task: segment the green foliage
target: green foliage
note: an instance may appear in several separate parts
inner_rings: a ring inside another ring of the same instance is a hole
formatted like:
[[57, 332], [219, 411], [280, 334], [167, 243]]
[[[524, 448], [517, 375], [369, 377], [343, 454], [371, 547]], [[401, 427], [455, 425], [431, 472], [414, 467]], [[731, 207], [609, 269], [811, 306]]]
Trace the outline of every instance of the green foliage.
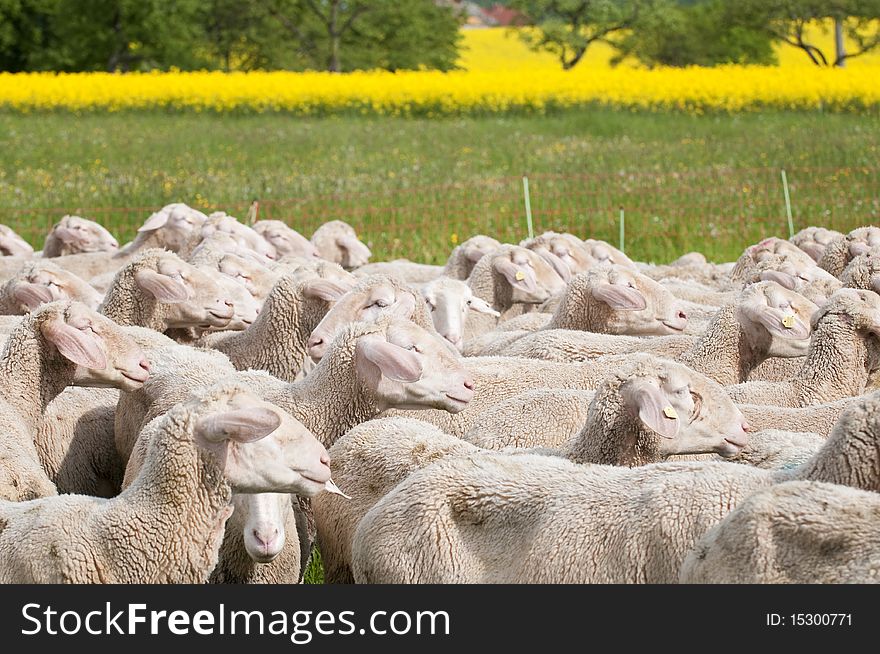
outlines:
[[392, 70], [427, 68], [447, 70], [456, 66], [460, 22], [450, 7], [437, 5], [431, 0], [268, 0], [259, 3], [236, 0], [0, 0], [0, 70], [121, 71], [179, 68], [183, 70], [202, 69], [244, 70], [269, 69], [341, 71], [380, 68]]
[[521, 37], [533, 50], [550, 52], [558, 58], [563, 68], [567, 70], [575, 66], [594, 42], [603, 41], [633, 26], [642, 12], [651, 10], [656, 0], [510, 0], [509, 5], [525, 14], [528, 23], [537, 29], [519, 33]]
[[[812, 62], [819, 66], [830, 66], [841, 65], [846, 59], [859, 56], [880, 46], [880, 36], [872, 22], [880, 18], [880, 0], [772, 0], [742, 0], [729, 4], [725, 19], [732, 23], [763, 31], [774, 39], [802, 49]], [[846, 38], [856, 47], [849, 52], [824, 52], [807, 37], [807, 26], [813, 21], [829, 19], [839, 21]]]
[[770, 35], [764, 30], [747, 25], [733, 24], [727, 21], [728, 3], [723, 0], [711, 0], [707, 2], [692, 3], [688, 6], [670, 3], [641, 15], [631, 31], [615, 43], [619, 53], [611, 62], [616, 63], [627, 57], [634, 57], [646, 65], [686, 66], [691, 65], [710, 66], [726, 63], [757, 64], [777, 63]]

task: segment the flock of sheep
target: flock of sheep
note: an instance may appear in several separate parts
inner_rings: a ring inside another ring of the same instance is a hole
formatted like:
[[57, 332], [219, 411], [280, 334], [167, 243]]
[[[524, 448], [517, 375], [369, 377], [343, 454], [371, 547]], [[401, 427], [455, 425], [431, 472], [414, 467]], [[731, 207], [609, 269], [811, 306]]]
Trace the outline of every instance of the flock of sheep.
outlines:
[[244, 224], [222, 212], [207, 215], [180, 203], [153, 213], [124, 248], [102, 226], [74, 215], [61, 218], [38, 253], [6, 226], [0, 228], [0, 577], [5, 583], [299, 583], [316, 543], [328, 582], [391, 583], [484, 582], [880, 582], [880, 366], [880, 228], [865, 227], [843, 234], [811, 226], [787, 241], [772, 237], [749, 247], [735, 263], [713, 264], [693, 252], [666, 266], [635, 262], [605, 242], [550, 232], [512, 246], [478, 235], [455, 247], [444, 267], [401, 261], [368, 263], [372, 253], [345, 222], [326, 222], [309, 240], [278, 220]]

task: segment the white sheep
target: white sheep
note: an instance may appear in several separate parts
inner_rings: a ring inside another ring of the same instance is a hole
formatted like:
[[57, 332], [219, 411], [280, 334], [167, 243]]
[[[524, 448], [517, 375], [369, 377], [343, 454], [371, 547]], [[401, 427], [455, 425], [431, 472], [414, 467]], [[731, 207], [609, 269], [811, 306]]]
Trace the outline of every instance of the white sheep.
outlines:
[[356, 232], [351, 226], [341, 220], [334, 220], [323, 224], [315, 231], [311, 238], [311, 242], [315, 247], [322, 258], [337, 264], [348, 270], [360, 267], [367, 263], [372, 254], [368, 247], [358, 239]]
[[71, 254], [87, 252], [108, 252], [115, 253], [119, 248], [119, 243], [108, 230], [94, 221], [74, 215], [65, 215], [54, 225], [46, 237], [42, 252], [43, 257], [48, 258]]
[[406, 477], [365, 515], [355, 531], [352, 547], [352, 569], [356, 583], [453, 583], [457, 582], [604, 583], [676, 583], [683, 560], [699, 539], [753, 493], [788, 480], [808, 480], [847, 485], [867, 491], [880, 491], [880, 393], [862, 398], [843, 412], [832, 434], [818, 453], [798, 468], [779, 471], [728, 463], [668, 462], [633, 468], [575, 464], [556, 457], [479, 452], [442, 459]]
[[834, 484], [806, 481], [793, 481], [776, 485], [752, 495], [698, 541], [683, 562], [680, 577], [681, 583], [782, 583], [811, 584], [876, 583], [880, 570], [880, 531], [876, 528], [880, 520], [880, 498], [877, 494]]
[[501, 244], [493, 238], [483, 235], [474, 235], [455, 247], [448, 258], [442, 274], [453, 279], [467, 280], [477, 262], [485, 255], [495, 251]]
[[93, 309], [97, 309], [103, 299], [102, 295], [85, 281], [70, 272], [59, 267], [50, 261], [37, 259], [27, 263], [0, 288], [0, 313], [7, 315], [11, 314], [22, 315], [35, 309], [43, 303], [64, 299], [79, 301]]
[[816, 226], [810, 226], [801, 230], [792, 236], [789, 240], [795, 245], [807, 253], [812, 259], [818, 263], [821, 259], [828, 245], [834, 240], [843, 236], [840, 232]]
[[145, 458], [127, 490], [112, 500], [72, 495], [16, 503], [0, 502], [0, 580], [7, 583], [205, 583], [215, 563], [230, 509], [230, 490], [245, 492], [296, 492], [312, 496], [322, 491], [329, 478], [326, 451], [302, 425], [278, 409], [238, 387], [227, 385], [197, 394], [194, 399], [176, 407], [147, 427], [144, 437], [150, 443]]
[[310, 259], [315, 259], [320, 257], [318, 250], [309, 240], [280, 220], [261, 220], [253, 223], [253, 229], [269, 243], [274, 248], [279, 258], [289, 255], [293, 255]]
[[13, 230], [6, 225], [0, 224], [0, 256], [5, 257], [14, 257], [13, 266], [21, 259], [22, 263], [24, 259], [32, 257], [34, 253], [33, 247]]
[[47, 405], [68, 385], [105, 386], [134, 389], [140, 387], [147, 378], [149, 366], [141, 350], [114, 323], [80, 303], [52, 302], [41, 307], [24, 319], [9, 336], [0, 359], [0, 414], [4, 423], [0, 437], [0, 499], [20, 500], [55, 494], [55, 488], [41, 466], [35, 439]]
[[872, 226], [864, 226], [851, 231], [847, 234], [838, 236], [828, 244], [818, 265], [836, 277], [840, 277], [851, 260], [860, 255], [880, 246], [880, 228]]
[[762, 404], [782, 406], [803, 406], [830, 402], [864, 393], [870, 373], [875, 369], [880, 358], [880, 296], [870, 291], [843, 288], [837, 292], [812, 316], [813, 335], [802, 368], [793, 378], [780, 382], [752, 381], [727, 387], [728, 392], [734, 400], [740, 403]]
[[480, 298], [474, 296], [470, 288], [465, 281], [450, 278], [443, 276], [421, 286], [421, 292], [429, 309], [433, 325], [437, 332], [461, 351], [464, 344], [464, 336], [468, 319], [471, 311], [488, 314], [497, 318], [501, 315]]

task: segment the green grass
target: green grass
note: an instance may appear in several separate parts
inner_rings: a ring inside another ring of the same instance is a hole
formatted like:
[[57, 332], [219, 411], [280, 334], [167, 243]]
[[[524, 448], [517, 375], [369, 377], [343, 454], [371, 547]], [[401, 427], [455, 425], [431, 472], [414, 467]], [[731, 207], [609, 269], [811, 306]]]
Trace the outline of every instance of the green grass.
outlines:
[[481, 231], [509, 241], [526, 236], [520, 175], [529, 174], [536, 231], [562, 229], [617, 242], [618, 206], [626, 208], [627, 252], [640, 259], [664, 260], [696, 248], [715, 258], [732, 259], [749, 243], [766, 234], [787, 235], [779, 168], [788, 170], [797, 228], [816, 222], [845, 230], [880, 218], [880, 181], [877, 167], [880, 125], [878, 116], [769, 113], [704, 116], [613, 112], [599, 109], [538, 117], [442, 119], [344, 118], [304, 119], [281, 115], [235, 116], [149, 114], [86, 115], [52, 114], [26, 116], [0, 113], [0, 219], [39, 246], [48, 227], [65, 212], [80, 212], [105, 224], [124, 241], [154, 208], [173, 201], [220, 208], [243, 217], [252, 199], [261, 199], [261, 217], [282, 218], [307, 235], [324, 220], [340, 217], [354, 225], [380, 258], [405, 257], [441, 262], [455, 241]]

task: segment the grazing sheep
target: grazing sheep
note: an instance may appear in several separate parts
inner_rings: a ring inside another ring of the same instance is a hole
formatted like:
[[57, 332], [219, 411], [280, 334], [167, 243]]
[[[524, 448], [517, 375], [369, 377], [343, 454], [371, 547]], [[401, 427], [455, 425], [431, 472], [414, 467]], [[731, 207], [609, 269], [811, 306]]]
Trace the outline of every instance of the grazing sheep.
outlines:
[[73, 215], [65, 215], [52, 228], [46, 237], [42, 252], [43, 257], [48, 258], [86, 252], [116, 252], [119, 248], [119, 244], [109, 231], [96, 222]]
[[36, 259], [27, 263], [0, 288], [0, 315], [23, 315], [48, 302], [65, 299], [78, 301], [96, 310], [103, 299], [102, 295], [82, 279], [49, 261]]
[[497, 318], [501, 315], [489, 306], [484, 300], [474, 296], [470, 288], [465, 281], [445, 277], [441, 277], [421, 286], [421, 292], [429, 309], [433, 325], [437, 332], [461, 351], [464, 345], [463, 340], [468, 318], [471, 311], [488, 314]]
[[360, 267], [367, 263], [372, 254], [368, 247], [358, 239], [355, 230], [344, 221], [334, 220], [323, 224], [315, 231], [311, 238], [311, 242], [315, 247], [322, 258], [337, 264], [348, 270]]
[[728, 394], [738, 403], [762, 404], [793, 407], [825, 403], [862, 394], [865, 390], [869, 374], [880, 366], [880, 296], [870, 291], [843, 288], [836, 292], [812, 317], [813, 336], [802, 367], [796, 376], [786, 381], [778, 382], [752, 381], [727, 387]]
[[203, 327], [225, 327], [234, 316], [234, 305], [224, 297], [225, 293], [213, 276], [186, 263], [173, 253], [163, 250], [151, 249], [143, 252], [117, 273], [99, 310], [120, 325], [137, 325], [163, 332], [172, 328]]
[[0, 254], [4, 257], [12, 257], [25, 259], [33, 256], [34, 252], [33, 248], [22, 238], [8, 226], [0, 224]]
[[412, 321], [428, 331], [434, 331], [433, 321], [428, 308], [420, 293], [406, 283], [387, 275], [375, 275], [361, 281], [344, 295], [336, 300], [335, 304], [312, 331], [307, 343], [309, 356], [315, 361], [319, 361], [334, 338], [345, 326], [354, 322], [374, 322], [387, 316], [394, 316]]
[[818, 264], [822, 268], [836, 277], [840, 277], [851, 260], [860, 255], [864, 254], [873, 249], [880, 246], [880, 227], [866, 226], [853, 230], [845, 235], [841, 235], [830, 242]]
[[822, 227], [810, 226], [801, 230], [788, 240], [808, 254], [812, 259], [818, 263], [821, 259], [828, 245], [834, 240], [844, 236], [841, 233], [836, 231], [827, 229]]
[[[197, 344], [216, 349], [227, 355], [237, 370], [255, 369], [267, 371], [274, 376], [285, 381], [294, 381], [300, 373], [307, 355], [307, 344], [310, 336], [332, 305], [350, 289], [350, 282], [342, 277], [324, 279], [317, 277], [300, 281], [293, 275], [284, 275], [275, 284], [256, 320], [245, 331], [231, 332], [221, 332], [205, 336]], [[340, 274], [349, 275], [339, 268]]]
[[685, 557], [699, 539], [753, 493], [788, 480], [807, 480], [841, 484], [873, 492], [880, 490], [880, 393], [862, 398], [845, 410], [823, 448], [799, 468], [779, 471], [721, 462], [668, 462], [633, 468], [575, 464], [555, 457], [478, 452], [442, 459], [408, 476], [376, 504], [358, 524], [352, 543], [352, 568], [355, 581], [362, 583], [452, 583], [459, 582], [602, 583], [675, 583]]
[[695, 545], [684, 560], [680, 575], [680, 583], [783, 583], [810, 584], [877, 583], [880, 572], [880, 497], [875, 493], [832, 484], [808, 481], [794, 481], [775, 485], [751, 495], [722, 521], [708, 531]]
[[127, 489], [113, 500], [70, 495], [18, 503], [0, 502], [0, 582], [13, 583], [204, 583], [215, 565], [226, 521], [230, 514], [230, 492], [295, 492], [313, 496], [322, 491], [329, 476], [326, 451], [299, 422], [239, 387], [226, 385], [197, 394], [193, 399], [172, 409], [145, 428], [146, 455]]
[[0, 441], [0, 498], [16, 501], [55, 494], [55, 488], [40, 465], [40, 452], [45, 450], [42, 443], [34, 443], [47, 406], [67, 385], [106, 386], [134, 389], [140, 387], [148, 376], [149, 366], [140, 349], [111, 321], [78, 302], [60, 301], [46, 304], [22, 320], [21, 324], [10, 334], [0, 359], [0, 402], [4, 424]]
[[254, 223], [253, 229], [274, 248], [279, 258], [290, 255], [311, 259], [318, 259], [320, 255], [316, 247], [306, 238], [280, 220], [261, 220]]
[[[474, 296], [483, 300], [501, 315], [501, 319], [509, 319], [563, 291], [566, 286], [564, 281], [547, 262], [534, 252], [518, 246], [503, 245], [492, 253], [483, 257], [475, 266], [468, 280], [468, 284]], [[492, 330], [499, 321], [489, 314], [471, 316], [465, 336], [465, 341]]]
[[443, 275], [452, 279], [467, 280], [477, 262], [485, 255], [497, 250], [501, 245], [498, 241], [493, 238], [483, 235], [475, 235], [455, 247], [449, 257], [443, 271]]

